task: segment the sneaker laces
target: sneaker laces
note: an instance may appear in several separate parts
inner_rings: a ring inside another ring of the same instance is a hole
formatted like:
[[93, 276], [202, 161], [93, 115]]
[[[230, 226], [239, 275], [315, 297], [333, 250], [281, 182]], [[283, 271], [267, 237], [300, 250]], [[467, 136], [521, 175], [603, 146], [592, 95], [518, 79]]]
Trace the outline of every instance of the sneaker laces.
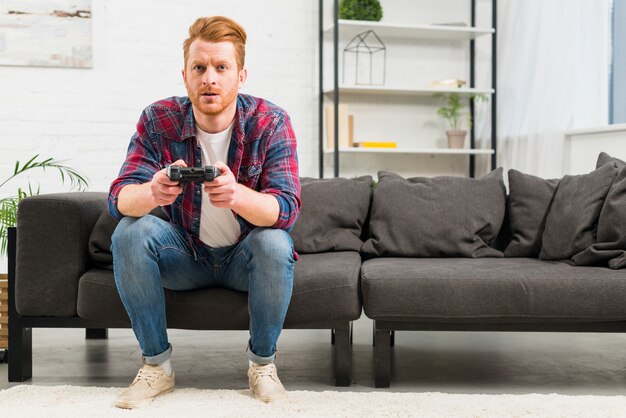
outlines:
[[140, 369], [133, 383], [135, 383], [139, 381], [145, 381], [149, 384], [155, 383], [159, 378], [161, 373], [160, 371], [154, 370], [146, 370], [142, 368], [143, 369]]
[[275, 372], [275, 367], [273, 363], [270, 363], [266, 365], [254, 365], [253, 368], [255, 371], [256, 376], [255, 377], [257, 381], [267, 377], [273, 380], [275, 380], [273, 375]]
[[255, 367], [255, 369], [261, 377], [270, 376], [271, 376], [274, 371], [274, 366], [271, 362], [270, 364], [261, 366], [262, 367]]

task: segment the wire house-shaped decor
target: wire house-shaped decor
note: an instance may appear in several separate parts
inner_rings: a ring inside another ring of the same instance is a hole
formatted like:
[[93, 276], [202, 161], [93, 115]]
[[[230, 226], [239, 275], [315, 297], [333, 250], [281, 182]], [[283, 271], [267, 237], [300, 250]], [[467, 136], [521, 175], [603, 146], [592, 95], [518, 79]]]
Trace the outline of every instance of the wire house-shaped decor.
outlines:
[[[346, 84], [346, 54], [348, 53], [355, 57], [354, 68], [355, 73], [354, 78], [354, 84], [361, 85], [384, 85], [386, 73], [386, 46], [373, 30], [368, 31], [356, 34], [343, 50], [343, 61], [342, 65], [343, 69], [342, 79], [342, 83]], [[369, 66], [364, 67], [362, 61], [367, 58], [362, 57], [366, 54], [369, 59]], [[381, 50], [382, 52], [382, 60], [376, 59], [376, 66], [374, 66], [375, 58], [379, 58]]]

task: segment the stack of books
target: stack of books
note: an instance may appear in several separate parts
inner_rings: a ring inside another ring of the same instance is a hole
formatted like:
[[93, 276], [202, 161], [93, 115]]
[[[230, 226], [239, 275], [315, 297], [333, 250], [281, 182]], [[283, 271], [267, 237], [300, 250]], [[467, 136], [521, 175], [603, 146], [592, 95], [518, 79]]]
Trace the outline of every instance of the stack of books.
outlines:
[[354, 147], [367, 148], [397, 148], [397, 144], [396, 142], [388, 141], [364, 141], [360, 142], [354, 142]]
[[[366, 141], [354, 142], [354, 116], [348, 113], [346, 104], [339, 104], [338, 113], [339, 124], [338, 135], [338, 143], [340, 148], [350, 148], [354, 147], [365, 148], [397, 148], [397, 143], [389, 141]], [[334, 150], [334, 106], [326, 106], [326, 126], [327, 150]]]

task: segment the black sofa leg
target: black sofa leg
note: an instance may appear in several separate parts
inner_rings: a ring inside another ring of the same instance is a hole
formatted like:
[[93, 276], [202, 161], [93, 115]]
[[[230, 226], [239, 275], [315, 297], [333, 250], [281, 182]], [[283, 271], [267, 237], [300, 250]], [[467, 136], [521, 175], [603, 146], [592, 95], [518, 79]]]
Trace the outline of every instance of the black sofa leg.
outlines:
[[[350, 322], [350, 343], [352, 346], [353, 342], [353, 334], [354, 336], [353, 329], [353, 322]], [[335, 343], [335, 331], [333, 328], [331, 331], [331, 345], [334, 345]]]
[[18, 316], [16, 308], [15, 292], [16, 252], [16, 242], [17, 231], [15, 227], [10, 227], [7, 232], [8, 240], [8, 292], [9, 298], [8, 302], [9, 312], [8, 318], [9, 322], [8, 376], [9, 382], [24, 382], [32, 377], [32, 328], [23, 328], [18, 322]]
[[24, 382], [32, 377], [32, 328], [10, 327], [9, 328], [9, 336], [10, 346], [8, 352], [8, 357], [9, 361], [8, 368], [8, 378], [9, 382]]
[[108, 329], [106, 328], [86, 328], [86, 339], [108, 339]]
[[390, 386], [391, 364], [391, 338], [392, 330], [375, 329], [375, 348], [374, 352], [375, 374], [375, 388], [386, 388]]
[[[390, 346], [393, 347], [395, 346], [395, 330], [391, 330], [390, 333]], [[374, 348], [376, 345], [376, 329], [374, 325], [372, 328], [373, 329], [373, 333], [372, 338]]]
[[352, 362], [351, 349], [352, 347], [350, 342], [351, 338], [351, 324], [347, 323], [345, 327], [335, 329], [333, 334], [334, 336], [333, 357], [335, 380], [335, 386], [350, 386], [351, 382], [351, 370]]

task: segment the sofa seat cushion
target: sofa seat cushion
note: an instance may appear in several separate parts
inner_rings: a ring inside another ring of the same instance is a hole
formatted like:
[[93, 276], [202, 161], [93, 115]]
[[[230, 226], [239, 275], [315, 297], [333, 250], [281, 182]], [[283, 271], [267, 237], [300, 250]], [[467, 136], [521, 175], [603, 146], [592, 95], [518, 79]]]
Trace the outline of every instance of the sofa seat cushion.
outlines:
[[398, 258], [380, 258], [366, 261], [362, 266], [362, 287], [364, 311], [368, 317], [377, 320], [438, 322], [442, 321], [465, 322], [558, 322], [626, 320], [626, 272], [613, 270], [607, 268], [571, 266], [563, 262], [549, 261], [528, 258], [480, 259], [454, 258], [422, 259]]
[[[291, 302], [284, 327], [297, 327], [308, 324], [332, 321], [351, 321], [359, 318], [361, 313], [361, 305], [358, 289], [359, 274], [361, 262], [358, 252], [338, 252], [334, 253], [303, 254], [295, 265], [294, 288]], [[186, 329], [248, 329], [249, 320], [246, 293], [219, 288], [185, 291], [175, 291], [165, 290], [168, 327]], [[116, 288], [112, 271], [104, 269], [91, 269], [80, 278], [78, 298], [78, 315], [85, 319], [105, 321], [112, 327], [129, 327], [130, 323]]]

